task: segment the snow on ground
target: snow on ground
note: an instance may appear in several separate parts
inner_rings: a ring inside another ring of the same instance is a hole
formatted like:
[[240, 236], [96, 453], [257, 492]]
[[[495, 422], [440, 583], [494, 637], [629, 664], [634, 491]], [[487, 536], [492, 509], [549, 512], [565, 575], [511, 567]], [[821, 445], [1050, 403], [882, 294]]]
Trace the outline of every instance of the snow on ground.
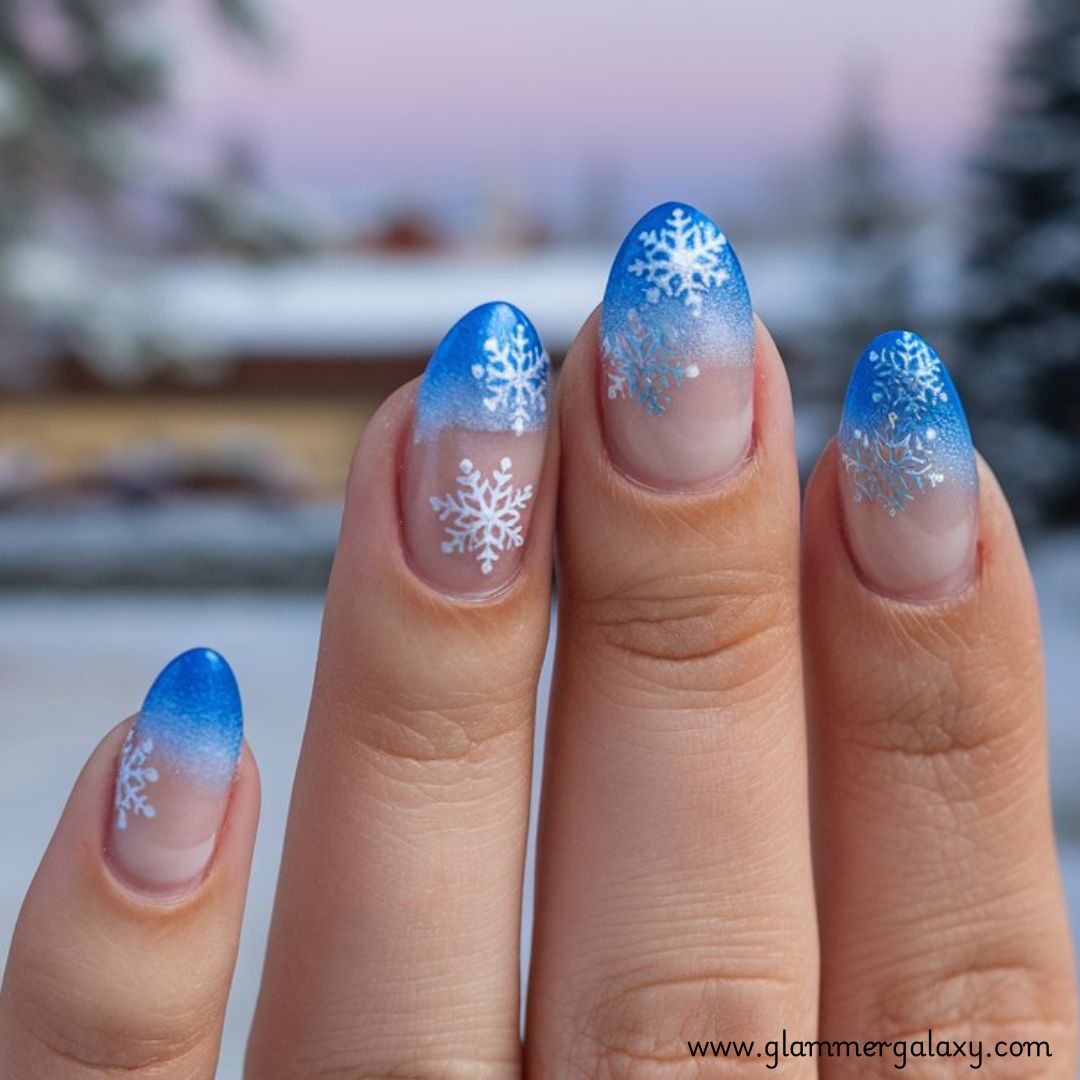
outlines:
[[[131, 712], [165, 659], [195, 644], [213, 645], [231, 658], [244, 691], [248, 733], [260, 765], [264, 789], [263, 812], [234, 992], [227, 1022], [220, 1076], [239, 1077], [247, 1026], [254, 1005], [293, 771], [303, 727], [318, 638], [321, 599], [307, 595], [125, 595], [92, 593], [73, 596], [0, 594], [0, 733], [5, 751], [0, 766], [0, 957], [4, 954], [21, 900], [75, 776], [96, 742], [110, 726]], [[1039, 550], [1033, 561], [1043, 607], [1052, 723], [1053, 773], [1064, 873], [1074, 924], [1080, 926], [1080, 795], [1076, 769], [1080, 763], [1080, 664], [1080, 536], [1056, 539]]]

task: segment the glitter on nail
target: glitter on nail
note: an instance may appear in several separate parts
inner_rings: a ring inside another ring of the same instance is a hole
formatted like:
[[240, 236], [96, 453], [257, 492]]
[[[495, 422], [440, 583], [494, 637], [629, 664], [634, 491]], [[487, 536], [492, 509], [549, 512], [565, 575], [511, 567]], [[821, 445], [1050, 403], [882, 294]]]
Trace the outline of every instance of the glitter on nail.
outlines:
[[670, 203], [653, 208], [630, 232], [615, 258], [606, 291], [601, 324], [601, 349], [607, 397], [635, 400], [648, 415], [663, 417], [675, 396], [711, 364], [751, 365], [754, 333], [751, 301], [739, 262], [724, 235], [706, 215], [686, 204]]
[[854, 369], [847, 393], [839, 437], [841, 460], [852, 481], [852, 500], [879, 504], [894, 518], [919, 497], [952, 479], [972, 487], [977, 483], [973, 448], [964, 412], [950, 378], [936, 351], [919, 336], [909, 331], [895, 331], [881, 335], [871, 343]]

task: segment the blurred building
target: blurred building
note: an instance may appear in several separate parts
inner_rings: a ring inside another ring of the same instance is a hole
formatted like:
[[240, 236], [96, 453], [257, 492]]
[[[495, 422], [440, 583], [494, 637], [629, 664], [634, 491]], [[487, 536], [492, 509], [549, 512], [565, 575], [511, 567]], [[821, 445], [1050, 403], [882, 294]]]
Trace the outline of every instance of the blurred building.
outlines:
[[[557, 363], [603, 293], [612, 246], [594, 243], [582, 246], [403, 250], [381, 244], [266, 264], [218, 257], [178, 257], [141, 262], [97, 260], [92, 272], [27, 252], [21, 275], [22, 303], [38, 330], [38, 353], [0, 367], [0, 583], [319, 583], [333, 547], [340, 494], [357, 436], [383, 398], [420, 372], [445, 330], [473, 305], [498, 297], [516, 303], [532, 317]], [[736, 241], [760, 312], [781, 345], [799, 403], [797, 433], [802, 464], [807, 468], [835, 427], [853, 346], [837, 335], [838, 313], [858, 304], [868, 288], [875, 296], [917, 262], [919, 287], [908, 297], [918, 328], [936, 339], [952, 321], [958, 271], [957, 248], [947, 227], [928, 221], [873, 260], [843, 258], [816, 238]]]

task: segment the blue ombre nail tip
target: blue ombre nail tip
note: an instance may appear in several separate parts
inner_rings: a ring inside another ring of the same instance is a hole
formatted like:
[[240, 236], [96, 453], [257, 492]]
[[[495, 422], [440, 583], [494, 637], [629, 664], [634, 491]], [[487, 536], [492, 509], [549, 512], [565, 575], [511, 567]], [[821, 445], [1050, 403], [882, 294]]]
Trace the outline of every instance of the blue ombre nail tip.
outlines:
[[973, 488], [978, 484], [974, 450], [962, 404], [945, 366], [933, 348], [919, 336], [909, 331], [890, 331], [873, 340], [856, 365], [848, 387], [838, 439], [842, 461], [852, 481], [852, 499], [880, 504], [892, 517], [903, 511], [924, 493], [950, 482]]
[[458, 321], [445, 336], [429, 362], [417, 397], [414, 432], [417, 442], [449, 426], [489, 432], [524, 433], [545, 428], [550, 362], [533, 325], [520, 309], [506, 302], [491, 302], [475, 308]]
[[155, 680], [144, 701], [134, 732], [135, 743], [151, 742], [153, 763], [213, 781], [228, 782], [234, 775], [243, 740], [242, 706], [236, 679], [228, 663], [219, 653], [207, 648], [196, 648], [181, 654], [168, 664]]
[[709, 217], [687, 203], [669, 202], [652, 209], [631, 229], [615, 257], [605, 293], [601, 324], [602, 347], [608, 379], [608, 396], [636, 399], [648, 411], [662, 415], [672, 390], [699, 376], [701, 365], [711, 363], [752, 364], [754, 335], [752, 303], [740, 264], [724, 234]]

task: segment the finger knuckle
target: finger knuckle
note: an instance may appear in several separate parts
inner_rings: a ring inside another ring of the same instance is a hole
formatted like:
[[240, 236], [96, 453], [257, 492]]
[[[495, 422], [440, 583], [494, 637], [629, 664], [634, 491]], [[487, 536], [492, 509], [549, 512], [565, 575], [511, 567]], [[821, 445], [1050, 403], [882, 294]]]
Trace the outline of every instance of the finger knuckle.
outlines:
[[1031, 688], [1041, 685], [1038, 672], [1013, 662], [1003, 663], [998, 648], [987, 648], [945, 620], [918, 613], [879, 629], [881, 637], [850, 671], [852, 705], [846, 709], [845, 737], [863, 742], [867, 749], [893, 752], [903, 757], [958, 763], [992, 749], [1006, 748], [1017, 730], [1030, 727], [1030, 715], [1037, 711]]
[[633, 674], [655, 681], [713, 689], [735, 688], [754, 684], [767, 677], [795, 654], [796, 601], [793, 581], [785, 570], [758, 569], [710, 570], [698, 573], [667, 575], [636, 582], [590, 600], [581, 613], [584, 621], [597, 632], [604, 648]]
[[328, 728], [344, 747], [369, 751], [389, 766], [473, 760], [508, 737], [516, 737], [531, 724], [547, 619], [545, 608], [542, 623], [532, 611], [518, 619], [511, 610], [461, 610], [424, 601], [433, 610], [414, 611], [380, 626], [378, 620], [367, 620], [358, 639], [343, 635], [327, 643], [320, 665], [322, 677], [317, 678], [311, 713], [312, 722]]
[[975, 779], [985, 791], [988, 773], [986, 762], [992, 758], [999, 776], [1008, 776], [1001, 768], [1022, 749], [1021, 730], [1015, 722], [1015, 697], [985, 692], [986, 682], [973, 694], [971, 681], [948, 672], [913, 672], [901, 680], [895, 670], [876, 687], [874, 672], [863, 675], [864, 694], [858, 714], [847, 728], [845, 738], [867, 752], [885, 755], [905, 771], [916, 775], [932, 774], [934, 789], [963, 799]]
[[218, 1027], [215, 1017], [205, 1007], [187, 1008], [159, 1002], [152, 1011], [145, 1008], [130, 987], [96, 986], [92, 992], [78, 992], [79, 979], [25, 981], [20, 992], [13, 996], [12, 1014], [38, 1059], [61, 1064], [67, 1069], [78, 1068], [91, 1075], [112, 1076], [131, 1072], [159, 1070], [182, 1063], [216, 1040]]
[[460, 1058], [430, 1061], [418, 1061], [414, 1056], [389, 1065], [371, 1066], [367, 1065], [345, 1066], [337, 1063], [323, 1067], [304, 1064], [302, 1074], [305, 1080], [497, 1080], [516, 1073], [516, 1063], [470, 1058]]
[[463, 765], [484, 764], [508, 740], [516, 740], [527, 729], [535, 696], [535, 681], [522, 679], [520, 683], [507, 683], [490, 687], [455, 688], [446, 685], [437, 691], [420, 688], [370, 691], [362, 711], [347, 723], [348, 736], [390, 771], [416, 766], [444, 764]]
[[[977, 1053], [976, 1046], [992, 1057], [995, 1075], [1022, 1077], [1065, 1075], [1061, 1063], [1072, 1060], [1076, 1041], [1076, 1016], [1071, 994], [1055, 989], [1057, 982], [1035, 964], [1009, 961], [972, 961], [941, 971], [895, 979], [877, 993], [873, 1002], [873, 1027], [890, 1040], [907, 1044], [932, 1037], [936, 1042], [964, 1046], [968, 1057]], [[970, 1061], [961, 1060], [957, 1075], [970, 1073]]]
[[[601, 1080], [682, 1080], [702, 1075], [703, 1059], [691, 1053], [691, 1046], [720, 1038], [751, 1040], [765, 1031], [779, 1030], [784, 1018], [802, 1010], [803, 989], [792, 976], [719, 972], [636, 980], [617, 990], [603, 989], [592, 1007], [583, 1009], [574, 1052], [583, 1075]], [[761, 1069], [761, 1059], [718, 1053], [708, 1055], [708, 1076], [742, 1077]], [[722, 1033], [717, 1032], [718, 1018], [729, 1018]]]

